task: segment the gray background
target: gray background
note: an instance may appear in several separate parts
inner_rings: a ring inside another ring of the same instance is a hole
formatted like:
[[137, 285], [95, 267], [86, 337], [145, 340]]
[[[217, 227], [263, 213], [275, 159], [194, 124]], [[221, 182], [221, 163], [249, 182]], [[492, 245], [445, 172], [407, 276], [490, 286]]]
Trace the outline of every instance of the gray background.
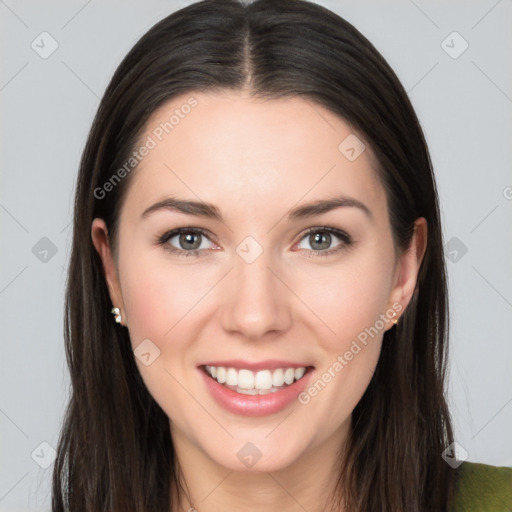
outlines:
[[[62, 332], [64, 282], [71, 235], [72, 190], [84, 141], [103, 90], [122, 57], [152, 24], [190, 1], [77, 1], [55, 2], [0, 0], [0, 45], [3, 57], [0, 77], [1, 133], [0, 222], [1, 226], [0, 301], [2, 356], [0, 360], [0, 438], [1, 442], [0, 511], [50, 510], [51, 447], [56, 445], [68, 391]], [[512, 1], [506, 0], [432, 2], [424, 1], [366, 2], [318, 1], [346, 18], [373, 42], [395, 70], [410, 95], [426, 134], [438, 180], [447, 250], [452, 312], [449, 398], [458, 444], [456, 456], [491, 464], [512, 466], [512, 399], [510, 330], [512, 315], [511, 259], [512, 183], [511, 167], [512, 67]], [[40, 56], [54, 44], [59, 46], [47, 59]], [[469, 46], [460, 56], [466, 40]]]

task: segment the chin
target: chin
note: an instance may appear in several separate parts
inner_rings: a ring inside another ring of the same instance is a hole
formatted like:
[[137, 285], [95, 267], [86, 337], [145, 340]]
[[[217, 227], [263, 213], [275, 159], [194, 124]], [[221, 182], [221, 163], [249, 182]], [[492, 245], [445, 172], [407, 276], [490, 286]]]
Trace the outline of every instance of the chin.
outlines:
[[298, 462], [303, 454], [305, 448], [302, 441], [298, 439], [292, 443], [288, 434], [288, 442], [285, 441], [286, 437], [280, 436], [274, 433], [267, 437], [269, 432], [266, 428], [259, 436], [253, 432], [248, 436], [240, 436], [225, 443], [221, 443], [203, 449], [209, 458], [219, 465], [236, 472], [259, 473], [274, 472], [284, 470]]

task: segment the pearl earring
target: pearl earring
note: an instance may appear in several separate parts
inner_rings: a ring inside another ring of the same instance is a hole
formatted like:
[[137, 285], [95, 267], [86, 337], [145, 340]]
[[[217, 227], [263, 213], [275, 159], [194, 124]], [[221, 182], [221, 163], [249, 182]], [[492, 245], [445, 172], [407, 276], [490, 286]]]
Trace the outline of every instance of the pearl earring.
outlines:
[[115, 321], [120, 324], [122, 319], [120, 311], [121, 310], [117, 307], [113, 307], [111, 311], [111, 313], [115, 315]]

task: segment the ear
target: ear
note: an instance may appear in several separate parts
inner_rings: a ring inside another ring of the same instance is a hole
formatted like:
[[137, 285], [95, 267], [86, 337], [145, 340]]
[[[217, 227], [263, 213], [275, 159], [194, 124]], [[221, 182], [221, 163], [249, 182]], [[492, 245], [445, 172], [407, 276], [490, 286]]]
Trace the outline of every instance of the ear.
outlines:
[[[410, 245], [399, 257], [396, 269], [393, 288], [390, 295], [390, 303], [398, 314], [393, 318], [397, 320], [400, 315], [407, 307], [413, 295], [415, 289], [420, 266], [426, 250], [428, 226], [425, 218], [421, 217], [414, 222], [414, 230]], [[391, 323], [386, 329], [390, 328], [395, 324]]]
[[[99, 218], [95, 218], [92, 223], [91, 230], [91, 235], [94, 246], [102, 261], [106, 282], [113, 307], [118, 307], [120, 310], [122, 320], [125, 317], [125, 311], [116, 265], [112, 253], [108, 237], [108, 229], [103, 219]], [[121, 326], [126, 324], [121, 320]]]

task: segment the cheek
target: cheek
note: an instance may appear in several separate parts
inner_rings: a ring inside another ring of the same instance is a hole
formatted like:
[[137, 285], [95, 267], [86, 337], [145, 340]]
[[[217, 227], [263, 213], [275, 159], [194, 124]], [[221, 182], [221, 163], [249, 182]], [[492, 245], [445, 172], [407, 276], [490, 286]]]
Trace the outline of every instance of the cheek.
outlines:
[[179, 322], [198, 302], [204, 292], [191, 277], [190, 271], [183, 271], [179, 265], [170, 266], [162, 265], [161, 259], [157, 261], [146, 254], [142, 254], [138, 257], [125, 261], [123, 279], [123, 298], [130, 330], [130, 336], [134, 345], [140, 340], [147, 338], [151, 339], [161, 350], [166, 342], [173, 339], [173, 344], [179, 342], [173, 335], [173, 331], [180, 328]]
[[384, 323], [380, 315], [385, 314], [391, 289], [392, 251], [370, 251], [366, 253], [360, 253], [352, 259], [348, 259], [335, 271], [330, 269], [324, 273], [318, 273], [308, 288], [310, 292], [307, 299], [312, 308], [322, 319], [332, 332], [326, 336], [318, 337], [322, 350], [321, 365], [318, 369], [316, 378], [299, 398], [299, 402], [309, 409], [311, 421], [318, 417], [323, 417], [322, 435], [326, 435], [348, 418], [368, 387], [375, 370], [380, 355]]
[[[148, 250], [140, 252], [138, 256], [125, 260], [122, 291], [131, 343], [134, 350], [144, 340], [149, 339], [160, 351], [155, 367], [164, 367], [180, 378], [189, 378], [181, 374], [197, 359], [197, 351], [201, 348], [196, 342], [204, 325], [214, 316], [216, 309], [212, 302], [213, 294], [209, 293], [219, 279], [214, 269], [205, 265], [183, 265], [175, 261], [168, 261], [164, 255]], [[141, 372], [145, 375], [146, 368], [141, 368]]]
[[152, 396], [168, 416], [179, 422], [184, 422], [187, 415], [187, 402], [189, 397], [183, 390], [182, 384], [188, 390], [192, 385], [186, 381], [191, 377], [186, 371], [189, 366], [190, 350], [194, 337], [188, 321], [205, 290], [191, 282], [191, 274], [178, 265], [166, 265], [147, 254], [125, 260], [123, 281], [123, 300], [125, 305], [129, 327], [129, 335], [133, 349], [148, 338], [161, 352], [148, 367], [137, 361], [137, 365], [147, 388]]
[[330, 335], [322, 338], [324, 343], [330, 345], [331, 349], [339, 350], [365, 330], [377, 324], [377, 328], [382, 328], [380, 317], [387, 310], [391, 286], [391, 265], [390, 260], [385, 260], [376, 254], [360, 254], [341, 264], [335, 269], [331, 267], [320, 272], [313, 273], [304, 286], [300, 293], [304, 300], [315, 314], [323, 321], [330, 331]]

